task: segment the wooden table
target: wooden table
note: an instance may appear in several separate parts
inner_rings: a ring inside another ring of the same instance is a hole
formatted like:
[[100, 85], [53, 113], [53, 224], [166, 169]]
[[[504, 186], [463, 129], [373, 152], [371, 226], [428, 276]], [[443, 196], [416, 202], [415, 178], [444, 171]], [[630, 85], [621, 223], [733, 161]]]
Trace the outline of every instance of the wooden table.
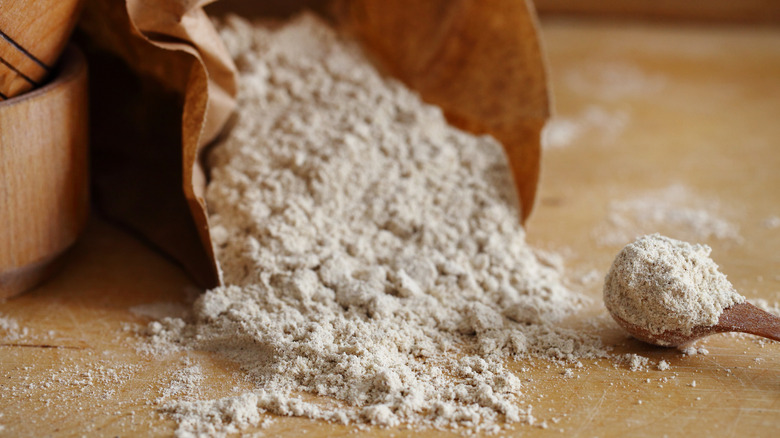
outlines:
[[[562, 377], [562, 367], [535, 360], [510, 364], [511, 369], [531, 368], [519, 376], [528, 382], [523, 406], [532, 405], [538, 426], [518, 426], [513, 433], [543, 436], [565, 432], [566, 436], [730, 436], [734, 435], [775, 436], [780, 428], [780, 343], [759, 343], [755, 338], [720, 335], [703, 343], [710, 354], [686, 356], [675, 350], [650, 347], [627, 338], [605, 315], [600, 299], [601, 279], [620, 245], [604, 245], [603, 233], [614, 202], [643, 196], [676, 184], [720, 218], [739, 227], [739, 238], [705, 239], [714, 249], [713, 257], [745, 296], [780, 302], [780, 227], [773, 228], [772, 216], [780, 216], [780, 28], [706, 27], [570, 22], [557, 21], [542, 25], [558, 114], [558, 130], [544, 156], [543, 176], [537, 208], [528, 225], [529, 239], [535, 246], [564, 253], [568, 270], [574, 282], [593, 270], [592, 281], [580, 281], [583, 292], [594, 299], [591, 308], [569, 324], [577, 325], [595, 317], [595, 328], [584, 328], [600, 336], [619, 353], [634, 353], [671, 363], [671, 370], [650, 369], [633, 372], [608, 360], [587, 361], [569, 378]], [[143, 324], [148, 320], [129, 311], [132, 306], [160, 302], [182, 302], [195, 290], [186, 276], [172, 263], [125, 232], [95, 217], [78, 246], [67, 256], [62, 273], [34, 291], [0, 304], [0, 315], [17, 320], [19, 330], [0, 330], [0, 436], [89, 435], [109, 436], [170, 435], [175, 423], [162, 417], [153, 403], [174, 371], [182, 366], [181, 355], [156, 360], [138, 353], [128, 324]], [[203, 352], [187, 353], [192, 363], [200, 363], [206, 375], [201, 398], [233, 394], [234, 386], [243, 387], [235, 366]], [[262, 431], [269, 436], [285, 433], [312, 437], [350, 435], [354, 429], [301, 419], [279, 418]], [[365, 435], [398, 436], [409, 431], [373, 429]], [[448, 436], [453, 434], [428, 430], [415, 436]], [[675, 230], [673, 226], [665, 232], [696, 233], [696, 229]]]

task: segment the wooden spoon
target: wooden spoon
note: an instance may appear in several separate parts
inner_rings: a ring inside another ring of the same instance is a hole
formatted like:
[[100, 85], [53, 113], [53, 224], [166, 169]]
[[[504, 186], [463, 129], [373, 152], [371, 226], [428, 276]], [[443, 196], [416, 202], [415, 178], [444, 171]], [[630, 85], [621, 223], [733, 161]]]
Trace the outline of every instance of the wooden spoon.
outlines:
[[654, 345], [675, 347], [687, 344], [697, 339], [718, 333], [731, 332], [741, 332], [760, 336], [780, 342], [780, 318], [762, 310], [749, 303], [745, 302], [724, 309], [717, 324], [710, 326], [695, 326], [690, 334], [686, 334], [679, 331], [667, 331], [660, 334], [655, 334], [642, 327], [626, 321], [611, 312], [613, 319], [630, 334], [637, 339]]

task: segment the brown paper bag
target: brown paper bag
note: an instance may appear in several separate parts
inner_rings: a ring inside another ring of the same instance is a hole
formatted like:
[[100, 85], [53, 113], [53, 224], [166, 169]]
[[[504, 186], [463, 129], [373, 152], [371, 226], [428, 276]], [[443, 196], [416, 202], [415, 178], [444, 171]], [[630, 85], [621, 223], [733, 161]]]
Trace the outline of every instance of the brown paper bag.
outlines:
[[[220, 134], [234, 106], [237, 81], [235, 69], [203, 8], [210, 1], [162, 0], [87, 0], [78, 37], [90, 60], [94, 198], [98, 208], [110, 217], [121, 221], [182, 264], [200, 285], [213, 288], [220, 280], [209, 233], [204, 194], [206, 179], [199, 158], [202, 150]], [[287, 16], [307, 6], [338, 22], [361, 40], [383, 69], [418, 91], [425, 100], [441, 106], [452, 123], [473, 133], [490, 133], [504, 144], [516, 182], [523, 219], [531, 212], [538, 178], [541, 130], [549, 114], [549, 100], [534, 14], [529, 2], [518, 0], [417, 0], [253, 1], [231, 0], [209, 6], [211, 13], [237, 12], [247, 16]]]

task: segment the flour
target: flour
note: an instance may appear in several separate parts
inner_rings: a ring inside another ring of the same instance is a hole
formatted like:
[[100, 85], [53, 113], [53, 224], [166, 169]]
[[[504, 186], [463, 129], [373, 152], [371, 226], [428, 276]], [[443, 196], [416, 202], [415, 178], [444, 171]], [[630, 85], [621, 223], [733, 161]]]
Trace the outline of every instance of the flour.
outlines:
[[[41, 400], [47, 405], [65, 405], [74, 403], [81, 399], [89, 397], [102, 401], [107, 401], [117, 398], [117, 389], [136, 375], [139, 365], [111, 365], [106, 361], [101, 360], [86, 364], [76, 362], [69, 360], [62, 360], [54, 367], [49, 368], [44, 372], [35, 373], [31, 372], [23, 380], [25, 384], [9, 386], [6, 396], [11, 397], [30, 397], [34, 389], [46, 389], [47, 397]], [[30, 366], [25, 366], [22, 371], [29, 371]]]
[[600, 59], [586, 62], [566, 72], [564, 76], [564, 82], [571, 91], [603, 101], [612, 101], [629, 98], [644, 98], [655, 95], [660, 92], [667, 86], [668, 78], [661, 74], [645, 71], [636, 65], [616, 60]]
[[[5, 403], [3, 409], [8, 425], [3, 437], [33, 435], [37, 436], [62, 434], [63, 425], [71, 425], [83, 436], [105, 436], [105, 423], [94, 419], [99, 416], [108, 417], [117, 429], [136, 427], [145, 420], [133, 413], [145, 397], [144, 383], [148, 377], [146, 365], [121, 363], [114, 354], [101, 353], [99, 345], [81, 350], [70, 348], [46, 348], [47, 354], [38, 355], [32, 359], [19, 361], [14, 359], [21, 357], [9, 349], [5, 349], [2, 359], [18, 364], [2, 375], [3, 383], [0, 387], [0, 397]], [[154, 425], [148, 422], [145, 431], [154, 431]], [[159, 424], [158, 414], [148, 418]]]
[[767, 229], [773, 229], [780, 228], [780, 217], [776, 216], [773, 215], [766, 218], [762, 221], [762, 226]]
[[208, 401], [183, 401], [166, 405], [164, 411], [169, 412], [178, 424], [177, 436], [223, 436], [231, 433], [235, 433], [246, 427], [258, 425], [261, 421], [260, 415], [263, 411], [257, 408], [258, 395], [251, 393], [246, 393], [236, 397], [229, 397], [218, 400]]
[[582, 110], [579, 114], [571, 117], [555, 117], [550, 120], [545, 127], [542, 138], [542, 144], [545, 149], [558, 149], [570, 146], [588, 135], [597, 135], [599, 145], [612, 143], [622, 134], [630, 120], [629, 114], [622, 110], [612, 110], [592, 105]]
[[709, 352], [706, 348], [702, 347], [690, 346], [689, 346], [682, 348], [681, 351], [684, 355], [688, 356], [701, 355], [707, 355], [710, 353]]
[[693, 240], [718, 239], [738, 242], [742, 240], [738, 227], [721, 216], [717, 199], [711, 199], [697, 195], [685, 186], [678, 184], [674, 184], [662, 189], [633, 194], [630, 198], [609, 203], [606, 221], [594, 229], [594, 236], [599, 246], [621, 246], [640, 235], [659, 231], [682, 239]]
[[172, 317], [150, 324], [147, 332], [157, 347], [170, 346], [212, 350], [239, 363], [257, 389], [235, 397], [213, 401], [172, 403], [164, 409], [180, 422], [179, 435], [223, 434], [257, 423], [264, 412], [360, 425], [409, 425], [495, 431], [504, 423], [531, 422], [530, 411], [523, 409], [523, 383], [504, 366], [507, 359], [532, 355], [563, 361], [606, 355], [598, 339], [554, 324], [581, 307], [583, 298], [564, 287], [559, 257], [529, 248], [519, 221], [510, 172], [501, 145], [488, 136], [476, 137], [448, 126], [439, 108], [425, 104], [402, 84], [379, 75], [356, 46], [313, 17], [305, 14], [275, 31], [230, 17], [221, 32], [240, 69], [239, 120], [230, 134], [209, 156], [211, 180], [206, 193], [214, 243], [226, 286], [210, 290], [196, 301], [190, 321]]
[[780, 316], [780, 302], [776, 302], [770, 303], [768, 300], [760, 298], [752, 298], [751, 303], [760, 309], [776, 316]]
[[184, 305], [180, 303], [168, 302], [160, 302], [156, 303], [143, 304], [134, 306], [129, 309], [131, 313], [137, 316], [156, 319], [173, 318], [181, 318], [187, 315], [189, 309]]
[[604, 287], [604, 302], [610, 312], [628, 322], [641, 327], [654, 334], [661, 334], [667, 331], [675, 331], [691, 335], [693, 327], [716, 325], [724, 309], [745, 301], [710, 258], [711, 248], [705, 245], [695, 245], [654, 234], [642, 237], [621, 250], [606, 277]]
[[200, 389], [204, 376], [200, 365], [197, 364], [178, 369], [171, 373], [171, 378], [164, 387], [161, 394], [155, 401], [156, 404], [164, 404], [168, 402], [172, 399], [180, 400], [196, 399], [200, 394]]
[[641, 371], [646, 369], [650, 362], [649, 358], [635, 354], [627, 354], [623, 356], [623, 360], [629, 367], [630, 371]]
[[4, 316], [0, 313], [0, 334], [5, 341], [17, 341], [28, 336], [30, 330], [26, 327], [21, 327], [17, 321], [13, 318]]

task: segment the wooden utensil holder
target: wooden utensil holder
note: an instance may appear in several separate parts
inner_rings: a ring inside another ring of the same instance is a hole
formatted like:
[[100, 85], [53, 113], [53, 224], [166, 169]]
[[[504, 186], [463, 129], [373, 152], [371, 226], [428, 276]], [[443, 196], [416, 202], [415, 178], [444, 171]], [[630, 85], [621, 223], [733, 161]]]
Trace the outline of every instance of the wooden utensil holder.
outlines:
[[0, 299], [8, 298], [35, 286], [51, 274], [59, 256], [73, 244], [84, 227], [88, 213], [88, 126], [87, 67], [83, 54], [71, 45], [66, 49], [50, 82], [35, 90], [0, 103]]
[[10, 99], [37, 87], [53, 73], [52, 68], [60, 56], [78, 19], [79, 13], [84, 0], [1, 0], [0, 5], [0, 100]]

